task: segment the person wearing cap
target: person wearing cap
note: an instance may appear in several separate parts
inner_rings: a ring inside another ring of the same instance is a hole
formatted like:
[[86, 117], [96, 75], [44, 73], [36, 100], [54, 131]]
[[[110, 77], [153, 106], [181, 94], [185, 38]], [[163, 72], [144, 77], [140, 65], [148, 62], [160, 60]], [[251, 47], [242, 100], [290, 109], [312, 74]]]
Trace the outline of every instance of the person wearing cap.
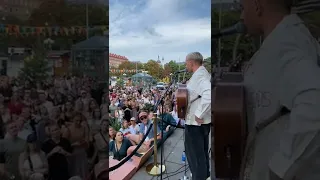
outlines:
[[[148, 130], [148, 129], [152, 123], [152, 122], [148, 117], [148, 113], [143, 111], [144, 112], [140, 112], [139, 117], [139, 118], [141, 122], [139, 131], [139, 135], [133, 137], [137, 137], [136, 139], [130, 138], [138, 145], [146, 134]], [[155, 138], [157, 138], [159, 141], [161, 138], [161, 131], [158, 124], [157, 125], [157, 137], [154, 137], [154, 130], [153, 126], [146, 138], [144, 142], [138, 150], [137, 152], [140, 153], [145, 152], [153, 145], [154, 139]], [[133, 146], [128, 149], [128, 154], [132, 154], [131, 153], [135, 148], [137, 146]]]
[[31, 133], [27, 138], [27, 145], [25, 151], [20, 154], [19, 159], [19, 165], [20, 173], [23, 178], [23, 179], [34, 180], [44, 180], [45, 176], [48, 172], [48, 162], [45, 153], [41, 151], [41, 150], [38, 146], [37, 141], [37, 137], [35, 133]]
[[135, 134], [139, 134], [140, 125], [138, 124], [137, 124], [135, 116], [134, 118], [133, 116], [130, 120], [130, 124], [132, 124], [130, 126], [133, 130], [134, 128]]

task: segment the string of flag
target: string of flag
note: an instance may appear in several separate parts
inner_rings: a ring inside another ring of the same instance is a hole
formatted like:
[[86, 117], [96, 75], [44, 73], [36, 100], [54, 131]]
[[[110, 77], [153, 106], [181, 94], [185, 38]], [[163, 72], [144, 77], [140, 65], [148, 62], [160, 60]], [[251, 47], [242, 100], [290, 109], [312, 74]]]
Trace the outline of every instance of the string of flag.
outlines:
[[[61, 27], [57, 26], [53, 27], [42, 26], [44, 27], [23, 26], [6, 24], [0, 24], [0, 35], [11, 35], [22, 36], [39, 35], [60, 36], [81, 35], [86, 35], [87, 31], [87, 28], [82, 26]], [[109, 26], [92, 26], [94, 27], [89, 27], [89, 31], [99, 29], [103, 31], [107, 31], [108, 27]]]
[[134, 70], [122, 69], [121, 69], [110, 69], [109, 72], [116, 73], [136, 73], [140, 71], [135, 69]]

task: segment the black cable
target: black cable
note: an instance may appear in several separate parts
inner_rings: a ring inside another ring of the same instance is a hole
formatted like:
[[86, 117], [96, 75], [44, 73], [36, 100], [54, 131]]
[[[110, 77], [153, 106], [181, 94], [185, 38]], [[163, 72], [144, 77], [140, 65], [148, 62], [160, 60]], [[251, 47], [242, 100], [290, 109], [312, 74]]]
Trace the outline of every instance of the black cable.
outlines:
[[[185, 171], [186, 170], [182, 170], [178, 172], [167, 177], [168, 178], [176, 175]], [[187, 169], [186, 172], [190, 171], [189, 170], [189, 167], [185, 168]], [[165, 177], [164, 179], [166, 179]]]
[[[185, 165], [182, 165], [181, 167], [176, 170], [172, 172], [167, 172], [167, 174], [171, 174], [176, 173], [181, 170], [181, 169], [185, 167]], [[187, 166], [188, 168], [190, 167], [188, 166]]]
[[[186, 162], [187, 162], [185, 150], [185, 146], [184, 149], [184, 151], [183, 152], [185, 157], [184, 164], [185, 162], [184, 166], [185, 168], [184, 171], [185, 169], [184, 176], [186, 176], [187, 170], [187, 166]], [[183, 135], [184, 145], [185, 143], [185, 128], [183, 131]]]

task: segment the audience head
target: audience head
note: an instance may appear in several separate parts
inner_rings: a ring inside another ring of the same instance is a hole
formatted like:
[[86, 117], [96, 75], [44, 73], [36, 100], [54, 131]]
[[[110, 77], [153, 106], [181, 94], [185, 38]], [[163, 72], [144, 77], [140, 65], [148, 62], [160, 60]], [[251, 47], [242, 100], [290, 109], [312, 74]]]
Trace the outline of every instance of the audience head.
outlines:
[[33, 133], [27, 136], [27, 146], [26, 150], [28, 153], [31, 152], [35, 151], [39, 151], [39, 149], [37, 143], [37, 135], [34, 133]]
[[59, 126], [57, 126], [59, 125], [55, 123], [51, 123], [47, 126], [48, 128], [48, 134], [51, 138], [55, 139], [59, 139], [61, 135], [61, 130]]
[[127, 120], [122, 120], [122, 125], [124, 129], [127, 129], [129, 126], [129, 124]]
[[113, 127], [109, 127], [109, 137], [110, 139], [114, 139], [116, 134], [116, 132], [114, 128]]
[[[100, 131], [103, 132], [107, 132], [107, 129], [109, 125], [109, 121], [107, 119], [103, 119], [100, 124]], [[109, 131], [110, 133], [110, 129], [109, 127]]]
[[144, 124], [147, 124], [148, 120], [148, 114], [145, 112], [141, 112], [139, 115], [139, 117], [140, 121]]
[[17, 137], [18, 133], [19, 133], [19, 129], [17, 124], [14, 120], [10, 120], [5, 123], [5, 127], [6, 131], [8, 134], [9, 135], [13, 137]]
[[136, 118], [135, 117], [131, 117], [130, 122], [132, 124], [136, 124]]
[[124, 137], [122, 132], [118, 131], [117, 133], [116, 131], [115, 140], [117, 142], [122, 142]]

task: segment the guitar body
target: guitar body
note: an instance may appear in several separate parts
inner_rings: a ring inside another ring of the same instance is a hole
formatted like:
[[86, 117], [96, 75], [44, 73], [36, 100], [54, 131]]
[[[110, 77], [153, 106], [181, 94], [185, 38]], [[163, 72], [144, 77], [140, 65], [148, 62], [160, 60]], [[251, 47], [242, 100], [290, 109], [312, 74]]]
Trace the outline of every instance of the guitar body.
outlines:
[[238, 178], [240, 173], [241, 164], [245, 146], [247, 133], [247, 128], [245, 106], [245, 90], [243, 84], [243, 78], [242, 73], [226, 73], [216, 85], [215, 90], [214, 88], [213, 116], [212, 122], [214, 130], [212, 134], [212, 142], [214, 150], [213, 153], [215, 167], [216, 177], [221, 179], [234, 178]]
[[185, 119], [188, 105], [188, 94], [187, 85], [185, 84], [180, 84], [176, 92], [176, 98], [177, 110], [178, 118], [183, 119]]

